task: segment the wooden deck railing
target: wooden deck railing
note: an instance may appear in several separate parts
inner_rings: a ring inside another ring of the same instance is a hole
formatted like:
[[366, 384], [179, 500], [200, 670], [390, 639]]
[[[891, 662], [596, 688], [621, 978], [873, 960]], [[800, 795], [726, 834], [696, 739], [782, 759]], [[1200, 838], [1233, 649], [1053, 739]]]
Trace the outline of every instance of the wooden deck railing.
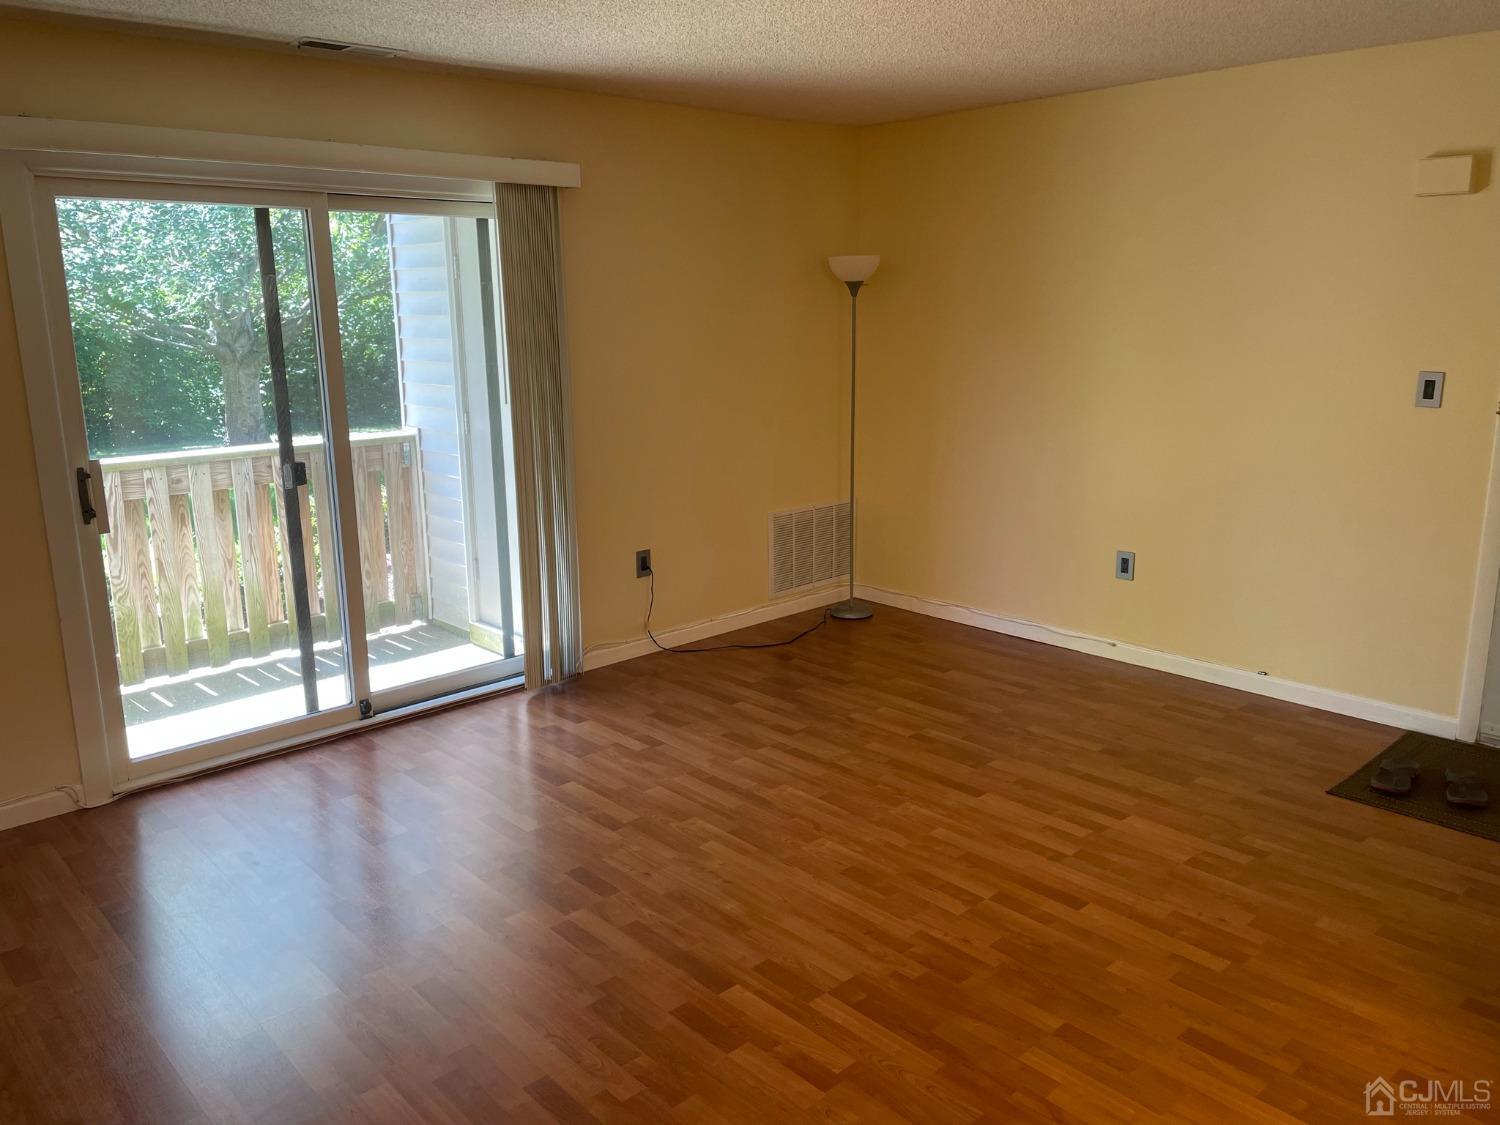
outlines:
[[[179, 673], [295, 645], [296, 629], [292, 572], [288, 565], [283, 496], [276, 484], [278, 456], [273, 443], [103, 459], [104, 486], [111, 531], [103, 540], [121, 681], [128, 684], [165, 673]], [[362, 596], [368, 628], [423, 619], [427, 600], [426, 553], [422, 525], [417, 431], [404, 430], [351, 435], [362, 588], [349, 596]], [[320, 437], [294, 443], [310, 477], [300, 512], [313, 635], [320, 640], [340, 637], [332, 521], [322, 517], [330, 489]]]

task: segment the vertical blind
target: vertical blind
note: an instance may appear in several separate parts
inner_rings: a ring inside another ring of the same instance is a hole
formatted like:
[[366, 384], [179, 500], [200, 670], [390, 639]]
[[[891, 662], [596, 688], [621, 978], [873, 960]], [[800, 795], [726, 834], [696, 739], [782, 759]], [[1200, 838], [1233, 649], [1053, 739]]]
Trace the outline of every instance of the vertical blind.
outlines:
[[582, 647], [567, 358], [564, 330], [558, 189], [547, 186], [498, 183], [496, 197], [508, 374], [512, 397], [516, 471], [517, 514], [524, 622], [525, 678], [528, 689], [558, 682], [581, 671]]

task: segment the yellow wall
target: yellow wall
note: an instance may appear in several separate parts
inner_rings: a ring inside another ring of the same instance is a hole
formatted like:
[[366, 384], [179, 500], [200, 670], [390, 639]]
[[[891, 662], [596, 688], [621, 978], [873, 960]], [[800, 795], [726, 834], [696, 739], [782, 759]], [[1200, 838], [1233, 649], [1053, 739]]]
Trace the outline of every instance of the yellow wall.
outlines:
[[[1414, 198], [1414, 164], [1437, 150], [1492, 151], [1500, 137], [1500, 37], [1493, 34], [1270, 64], [862, 130], [858, 243], [886, 258], [861, 302], [861, 578], [872, 584], [1450, 715], [1456, 712], [1500, 370], [1500, 188], [1465, 197]], [[1412, 407], [1417, 370], [1447, 370], [1447, 401], [1439, 412]], [[1111, 576], [1116, 548], [1139, 552], [1134, 584]]]
[[[766, 519], [772, 510], [835, 499], [840, 490], [844, 291], [827, 276], [822, 258], [844, 246], [852, 224], [854, 132], [503, 83], [478, 77], [421, 72], [0, 20], [0, 113], [194, 128], [580, 162], [585, 186], [565, 195], [563, 216], [586, 644], [641, 636], [646, 590], [633, 576], [634, 550], [652, 547], [658, 582], [657, 621], [664, 628], [758, 605], [767, 600]], [[0, 663], [0, 801], [77, 780], [76, 752], [9, 297], [0, 291], [0, 413], [10, 428], [0, 447], [0, 525], [7, 530], [0, 565], [6, 617]]]

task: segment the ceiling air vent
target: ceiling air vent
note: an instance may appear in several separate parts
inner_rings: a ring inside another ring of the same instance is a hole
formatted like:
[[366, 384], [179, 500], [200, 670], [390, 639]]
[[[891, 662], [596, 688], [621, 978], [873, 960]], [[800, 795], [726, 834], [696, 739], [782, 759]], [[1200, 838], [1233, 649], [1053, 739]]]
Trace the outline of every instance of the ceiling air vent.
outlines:
[[849, 574], [849, 505], [846, 500], [836, 503], [774, 513], [770, 516], [770, 593], [774, 597]]
[[403, 55], [404, 51], [394, 48], [373, 45], [349, 43], [315, 38], [304, 38], [297, 41], [296, 46], [300, 49], [319, 53], [369, 57], [394, 58]]

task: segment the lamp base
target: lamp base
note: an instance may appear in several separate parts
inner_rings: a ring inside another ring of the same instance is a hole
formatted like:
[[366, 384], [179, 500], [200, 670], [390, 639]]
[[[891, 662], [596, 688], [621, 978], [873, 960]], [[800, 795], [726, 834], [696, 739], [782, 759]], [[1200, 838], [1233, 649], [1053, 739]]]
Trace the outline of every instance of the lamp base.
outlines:
[[873, 609], [867, 602], [854, 598], [850, 598], [831, 606], [830, 615], [834, 618], [842, 620], [864, 620], [873, 616]]

